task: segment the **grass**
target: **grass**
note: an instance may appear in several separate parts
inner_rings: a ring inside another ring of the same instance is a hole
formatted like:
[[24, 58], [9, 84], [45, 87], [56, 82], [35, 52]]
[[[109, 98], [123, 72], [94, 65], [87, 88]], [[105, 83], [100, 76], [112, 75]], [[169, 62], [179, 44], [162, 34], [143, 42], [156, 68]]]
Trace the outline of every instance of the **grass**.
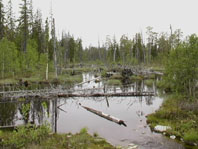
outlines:
[[194, 130], [190, 130], [184, 134], [184, 141], [188, 141], [197, 142], [198, 140], [198, 132], [195, 132]]
[[[34, 75], [26, 77], [20, 77], [17, 79], [13, 78], [1, 79], [0, 81], [0, 85], [7, 84], [18, 84], [22, 79], [22, 83], [23, 82], [27, 81], [28, 83], [28, 88], [23, 88], [26, 89], [36, 89], [39, 85], [42, 89], [42, 86], [45, 86], [50, 83], [55, 84], [67, 84], [69, 85], [82, 82], [83, 78], [82, 79], [82, 74], [70, 75], [71, 74], [58, 75], [58, 77], [56, 80], [55, 74], [51, 72], [49, 74], [49, 79], [47, 80], [45, 80], [44, 76], [39, 75], [39, 73], [37, 74], [35, 73]], [[21, 88], [25, 87], [23, 86], [25, 85], [21, 84]]]
[[10, 78], [6, 78], [8, 79], [0, 79], [0, 84], [6, 84], [17, 83], [17, 80]]
[[93, 70], [94, 68], [89, 67], [85, 67], [79, 68], [81, 67], [78, 67], [74, 68], [65, 68], [67, 69], [63, 70], [63, 74], [80, 74], [84, 72], [89, 72]]
[[[187, 144], [191, 143], [198, 143], [198, 117], [197, 108], [193, 108], [198, 106], [198, 102], [196, 101], [189, 101], [185, 100], [181, 97], [175, 96], [170, 96], [163, 104], [159, 110], [155, 113], [148, 116], [147, 121], [150, 125], [152, 129], [157, 125], [160, 125], [169, 126], [173, 129], [168, 130], [167, 133], [169, 135], [174, 135], [178, 137], [176, 138], [183, 138], [183, 139]], [[188, 103], [191, 102], [191, 104]]]
[[58, 76], [58, 80], [63, 83], [74, 84], [75, 83], [79, 83], [83, 81], [82, 75], [81, 74], [77, 75], [70, 75], [66, 74], [64, 75], [60, 75]]
[[107, 81], [107, 85], [113, 86], [114, 85], [119, 85], [117, 86], [122, 85], [121, 81], [116, 79], [115, 79], [111, 79]]
[[17, 131], [0, 131], [0, 148], [24, 148], [37, 149], [47, 148], [52, 149], [56, 148], [63, 149], [68, 148], [72, 148], [76, 149], [80, 148], [84, 149], [88, 148], [101, 149], [113, 149], [114, 147], [103, 139], [97, 136], [92, 136], [87, 133], [87, 129], [83, 128], [80, 132], [81, 133], [73, 134], [51, 134], [49, 128], [46, 126], [41, 126], [37, 128], [35, 126], [23, 127], [25, 126], [18, 128]]
[[142, 76], [138, 76], [134, 75], [129, 78], [132, 80], [143, 80], [145, 78]]

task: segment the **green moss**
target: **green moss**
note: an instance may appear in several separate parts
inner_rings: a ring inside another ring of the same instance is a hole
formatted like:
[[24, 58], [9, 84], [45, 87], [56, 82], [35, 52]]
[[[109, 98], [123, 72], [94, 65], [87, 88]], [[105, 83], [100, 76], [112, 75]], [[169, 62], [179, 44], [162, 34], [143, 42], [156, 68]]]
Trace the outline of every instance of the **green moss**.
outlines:
[[[174, 96], [170, 96], [169, 98], [165, 100], [160, 109], [153, 114], [149, 115], [147, 119], [147, 121], [150, 125], [152, 129], [153, 128], [157, 125], [171, 126], [169, 127], [173, 128], [169, 130], [168, 129], [167, 134], [172, 135], [174, 135], [182, 138], [186, 141], [191, 142], [198, 142], [198, 116], [194, 109], [188, 110], [190, 105], [196, 106], [197, 102], [192, 103], [194, 104], [189, 104], [190, 101], [182, 100], [180, 99], [183, 97]], [[184, 108], [187, 107], [189, 107], [188, 108]]]

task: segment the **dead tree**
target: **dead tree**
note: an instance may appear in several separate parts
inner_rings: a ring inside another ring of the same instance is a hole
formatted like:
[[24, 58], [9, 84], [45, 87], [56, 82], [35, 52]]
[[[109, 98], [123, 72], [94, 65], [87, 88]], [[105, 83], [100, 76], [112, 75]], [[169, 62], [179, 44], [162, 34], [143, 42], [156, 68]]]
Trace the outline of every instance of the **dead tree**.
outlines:
[[83, 106], [79, 103], [80, 106], [89, 111], [99, 116], [111, 121], [116, 123], [120, 125], [122, 125], [126, 127], [127, 127], [127, 126], [124, 121], [119, 119], [115, 117], [104, 113], [100, 111], [98, 111], [94, 109], [84, 106]]

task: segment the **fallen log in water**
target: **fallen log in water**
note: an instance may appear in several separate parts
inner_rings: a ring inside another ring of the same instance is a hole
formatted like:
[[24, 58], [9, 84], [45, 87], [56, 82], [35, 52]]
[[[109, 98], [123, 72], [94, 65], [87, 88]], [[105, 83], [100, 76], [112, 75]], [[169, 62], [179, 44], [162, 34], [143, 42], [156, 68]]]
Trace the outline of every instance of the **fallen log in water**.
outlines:
[[101, 93], [85, 94], [81, 94], [65, 93], [60, 93], [59, 92], [58, 97], [108, 97], [115, 96], [119, 97], [124, 96], [154, 96], [154, 92], [124, 92], [120, 93]]
[[130, 97], [135, 96], [153, 96], [155, 95], [154, 92], [127, 92], [115, 93], [117, 92], [109, 93], [73, 93], [57, 92], [51, 92], [47, 93], [32, 93], [24, 94], [8, 95], [4, 96], [0, 102], [4, 102], [9, 100], [13, 101], [14, 99], [27, 98], [39, 98], [46, 99], [59, 98], [66, 97], [64, 98], [71, 97], [122, 97], [126, 96]]
[[126, 128], [127, 126], [124, 121], [110, 115], [104, 113], [100, 111], [98, 111], [94, 109], [84, 106], [81, 105], [81, 103], [79, 103], [80, 106], [89, 111], [99, 116], [111, 121], [116, 123], [120, 125], [124, 125]]

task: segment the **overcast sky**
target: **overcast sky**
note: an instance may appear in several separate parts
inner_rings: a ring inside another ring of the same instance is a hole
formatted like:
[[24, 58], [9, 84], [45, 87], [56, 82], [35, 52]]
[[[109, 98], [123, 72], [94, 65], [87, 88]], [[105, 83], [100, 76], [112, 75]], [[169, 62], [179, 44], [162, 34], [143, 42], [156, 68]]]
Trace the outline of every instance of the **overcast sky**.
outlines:
[[[114, 36], [115, 35], [118, 40], [124, 33], [130, 37], [133, 37], [135, 33], [140, 32], [146, 33], [146, 27], [150, 26], [154, 27], [154, 31], [161, 32], [170, 32], [170, 23], [174, 29], [181, 29], [185, 36], [194, 33], [198, 33], [198, 0], [33, 0], [34, 9], [40, 9], [42, 13], [45, 18], [49, 16], [50, 7], [52, 2], [53, 13], [56, 20], [56, 26], [57, 34], [61, 35], [62, 30], [69, 32], [74, 35], [75, 38], [79, 37], [82, 38], [84, 46], [97, 45], [99, 39], [102, 43], [106, 40], [106, 35]], [[14, 8], [17, 14], [18, 10], [20, 0], [13, 0]]]

